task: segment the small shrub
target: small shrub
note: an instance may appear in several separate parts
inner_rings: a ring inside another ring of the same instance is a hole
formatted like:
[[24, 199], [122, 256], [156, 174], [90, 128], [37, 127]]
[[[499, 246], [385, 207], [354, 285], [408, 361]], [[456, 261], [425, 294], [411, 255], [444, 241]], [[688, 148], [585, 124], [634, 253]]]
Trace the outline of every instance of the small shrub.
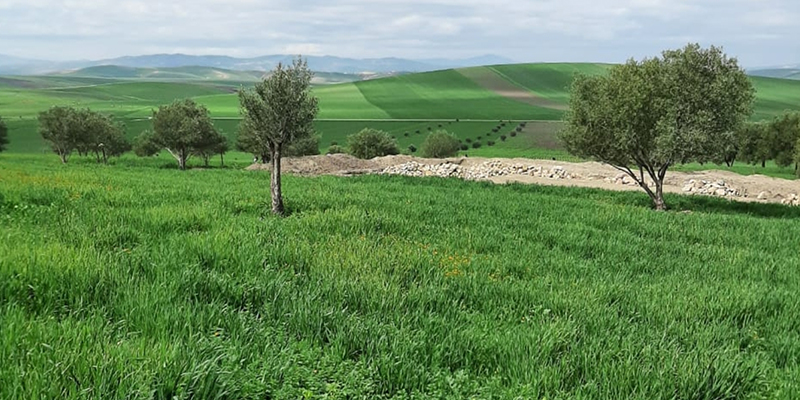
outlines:
[[347, 153], [346, 149], [338, 145], [331, 145], [328, 149], [326, 153], [327, 154], [343, 154]]
[[418, 128], [415, 132], [416, 134], [420, 134], [421, 132]]
[[527, 123], [528, 122], [522, 122], [521, 121], [520, 126], [525, 127], [526, 127]]
[[517, 132], [516, 131], [512, 131], [511, 133], [510, 131], [510, 135], [511, 137], [515, 137], [517, 136]]
[[455, 156], [459, 150], [460, 146], [456, 137], [444, 130], [439, 130], [429, 135], [421, 147], [421, 156], [428, 158], [442, 158]]
[[427, 129], [428, 131], [432, 131], [432, 127], [430, 126], [428, 126]]
[[477, 149], [481, 147], [481, 143], [479, 142], [474, 142], [472, 145], [473, 148]]
[[417, 151], [417, 147], [414, 145], [412, 144], [408, 146], [408, 151], [411, 153], [415, 153]]
[[495, 144], [495, 142], [493, 141], [487, 141], [487, 145], [490, 146], [494, 146]]
[[444, 126], [442, 124], [438, 124], [438, 127], [441, 128]]
[[499, 129], [495, 127], [495, 128], [492, 129], [493, 134], [494, 133], [496, 133], [500, 130]]
[[480, 141], [482, 138], [482, 136], [477, 136], [476, 139], [476, 141]]
[[357, 158], [366, 159], [382, 156], [399, 154], [399, 150], [396, 141], [387, 133], [379, 130], [366, 128], [355, 134], [348, 136], [348, 145], [350, 149], [350, 153]]
[[455, 121], [456, 122], [460, 122], [460, 119], [456, 118]]
[[502, 141], [506, 141], [507, 137], [506, 135], [501, 135], [500, 138]]
[[504, 121], [502, 124], [501, 122], [501, 127], [505, 127], [506, 125], [506, 124]]
[[297, 157], [313, 155], [320, 155], [319, 144], [319, 136], [310, 136], [295, 141], [286, 148], [284, 155], [290, 157]]
[[409, 133], [408, 132], [404, 132], [404, 137], [408, 137], [409, 135]]
[[466, 143], [472, 143], [472, 139], [468, 138], [465, 139]]
[[466, 144], [461, 144], [460, 146], [460, 150], [465, 151], [469, 149], [469, 146]]
[[516, 132], [522, 132], [523, 128], [521, 127], [517, 127], [516, 130]]

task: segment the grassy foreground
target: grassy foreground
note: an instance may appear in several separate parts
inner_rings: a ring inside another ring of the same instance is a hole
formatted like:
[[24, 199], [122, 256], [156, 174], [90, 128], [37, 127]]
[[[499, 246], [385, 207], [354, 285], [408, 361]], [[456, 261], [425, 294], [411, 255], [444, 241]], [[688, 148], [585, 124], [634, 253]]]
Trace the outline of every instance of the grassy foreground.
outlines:
[[730, 203], [714, 199], [667, 196], [673, 207], [694, 213], [653, 213], [644, 194], [530, 186], [497, 186], [453, 180], [371, 176], [355, 178], [284, 178], [290, 217], [281, 219], [262, 214], [269, 188], [266, 174], [223, 169], [179, 171], [160, 168], [155, 161], [122, 160], [109, 167], [80, 162], [61, 167], [53, 156], [2, 155], [0, 165], [0, 398], [101, 398], [105, 399], [238, 398], [623, 398], [662, 399], [797, 398], [800, 379], [800, 270], [798, 209], [772, 205]]

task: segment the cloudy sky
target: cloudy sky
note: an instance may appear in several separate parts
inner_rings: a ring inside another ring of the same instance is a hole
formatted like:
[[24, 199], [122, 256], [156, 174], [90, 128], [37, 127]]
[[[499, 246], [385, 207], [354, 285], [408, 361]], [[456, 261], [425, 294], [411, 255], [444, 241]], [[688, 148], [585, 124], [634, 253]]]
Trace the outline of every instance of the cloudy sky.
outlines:
[[0, 54], [51, 60], [97, 59], [156, 53], [217, 54], [243, 57], [282, 53], [351, 57], [460, 58], [494, 53], [520, 62], [569, 61], [621, 62], [626, 59], [657, 55], [663, 49], [679, 47], [689, 42], [720, 45], [746, 67], [800, 63], [800, 0], [371, 0], [64, 0], [0, 0]]

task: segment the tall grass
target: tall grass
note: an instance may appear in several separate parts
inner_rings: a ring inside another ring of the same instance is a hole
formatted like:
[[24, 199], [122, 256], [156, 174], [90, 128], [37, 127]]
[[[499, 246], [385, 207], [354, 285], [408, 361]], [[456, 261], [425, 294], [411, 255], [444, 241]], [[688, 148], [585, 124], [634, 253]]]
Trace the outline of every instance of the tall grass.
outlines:
[[2, 157], [0, 162], [0, 398], [142, 398], [622, 398], [659, 399], [797, 398], [800, 379], [800, 296], [796, 295], [800, 280], [798, 247], [800, 210], [776, 205], [742, 204], [695, 197], [668, 196], [676, 212], [653, 213], [644, 194], [518, 185], [499, 186], [455, 180], [375, 176], [352, 178], [284, 178], [289, 217], [281, 219], [265, 214], [269, 178], [261, 173], [227, 170], [163, 170], [158, 162], [104, 166], [79, 164], [62, 166], [51, 156]]

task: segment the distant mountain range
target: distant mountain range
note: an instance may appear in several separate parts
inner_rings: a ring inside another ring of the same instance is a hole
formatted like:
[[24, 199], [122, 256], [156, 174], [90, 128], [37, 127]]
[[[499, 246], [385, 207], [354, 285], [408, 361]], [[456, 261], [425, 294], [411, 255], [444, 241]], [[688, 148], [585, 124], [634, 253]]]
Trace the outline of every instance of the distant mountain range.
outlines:
[[[199, 56], [180, 54], [154, 54], [156, 55], [128, 56], [111, 59], [92, 61], [83, 60], [62, 62], [24, 59], [0, 54], [0, 75], [35, 75], [69, 71], [98, 66], [112, 66], [139, 68], [209, 67], [239, 71], [269, 71], [279, 63], [290, 63], [294, 56], [290, 55], [271, 55], [252, 58], [240, 58], [213, 55]], [[511, 63], [515, 61], [492, 54], [478, 57], [462, 59], [437, 59], [415, 60], [399, 58], [383, 58], [357, 59], [328, 56], [305, 56], [312, 71], [353, 74], [376, 73], [380, 74], [408, 72], [423, 72], [442, 69]]]
[[796, 64], [794, 65], [763, 67], [757, 68], [747, 71], [749, 75], [776, 78], [800, 80], [800, 64]]

